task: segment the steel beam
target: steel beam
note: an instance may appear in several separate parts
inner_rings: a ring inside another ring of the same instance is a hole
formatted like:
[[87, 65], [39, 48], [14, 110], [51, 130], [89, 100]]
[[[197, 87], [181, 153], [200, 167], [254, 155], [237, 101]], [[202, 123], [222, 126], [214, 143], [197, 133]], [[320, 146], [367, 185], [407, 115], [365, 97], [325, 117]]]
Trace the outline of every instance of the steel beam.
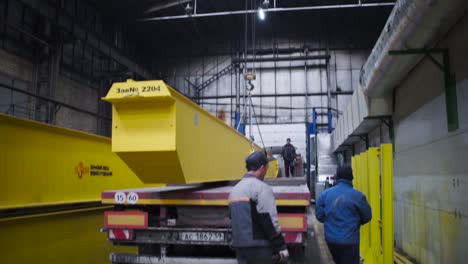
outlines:
[[[118, 188], [142, 187], [144, 186], [134, 173], [115, 155], [111, 151], [111, 139], [77, 131], [4, 115], [0, 115], [0, 144], [2, 148], [0, 155], [2, 162], [2, 177], [0, 181], [0, 193], [5, 194], [0, 197], [0, 210], [6, 210], [42, 206], [40, 207], [95, 202], [99, 202], [103, 190]], [[23, 160], [28, 160], [28, 166], [24, 165]]]
[[[250, 96], [254, 98], [273, 97], [304, 97], [306, 93], [292, 93], [288, 94], [254, 94]], [[237, 96], [233, 95], [222, 95], [218, 96], [205, 96], [199, 98], [201, 99], [225, 99], [234, 98]], [[354, 93], [351, 91], [344, 91], [340, 92], [331, 92], [332, 95], [351, 95]], [[325, 96], [328, 94], [325, 92], [319, 92], [315, 93], [307, 93], [308, 96]]]
[[[266, 66], [260, 66], [262, 67], [258, 69], [262, 71], [265, 70], [291, 69], [304, 69], [304, 65], [297, 65], [293, 66], [270, 66], [264, 67]], [[307, 64], [307, 66], [306, 66], [308, 70], [313, 69], [323, 69], [327, 68], [327, 64]], [[239, 64], [239, 68], [242, 69], [244, 68], [243, 64]], [[246, 68], [253, 68], [248, 66], [247, 66]]]
[[[422, 48], [424, 49], [415, 49], [397, 50], [393, 50], [389, 51], [389, 55], [423, 55], [426, 57], [437, 67], [444, 73], [444, 81], [445, 91], [446, 107], [447, 123], [448, 131], [451, 132], [459, 128], [459, 117], [458, 112], [456, 83], [455, 74], [451, 71], [450, 64], [449, 51], [445, 48], [440, 48], [428, 49]], [[443, 61], [442, 64], [434, 58], [431, 54], [437, 54], [442, 55]]]
[[[264, 9], [265, 13], [283, 12], [304, 11], [316, 10], [335, 9], [359, 8], [370, 7], [378, 7], [393, 6], [396, 2], [383, 2], [381, 3], [354, 4], [338, 5], [332, 5], [310, 6], [297, 7], [281, 8], [276, 8]], [[156, 21], [165, 20], [186, 19], [190, 18], [213, 17], [218, 16], [237, 15], [257, 13], [259, 11], [256, 9], [252, 9], [248, 10], [228, 11], [221, 12], [203, 13], [187, 15], [167, 16], [160, 17], [144, 18], [140, 19], [140, 21]]]
[[[22, 0], [27, 6], [37, 11], [42, 16], [46, 17], [52, 22], [57, 23], [59, 29], [71, 34], [76, 38], [84, 42], [85, 42], [84, 36], [80, 36], [80, 32], [88, 32], [88, 39], [93, 39], [98, 41], [90, 41], [86, 44], [104, 55], [116, 61], [142, 77], [146, 79], [154, 79], [153, 74], [148, 70], [143, 67], [132, 60], [119, 49], [109, 42], [105, 41], [90, 29], [83, 25], [74, 23], [74, 18], [63, 9], [58, 13], [59, 17], [57, 19], [55, 8], [50, 5], [44, 5], [42, 2], [33, 0]], [[68, 28], [69, 24], [73, 24], [71, 32]]]
[[[0, 245], [2, 249], [1, 260], [2, 263], [38, 263], [59, 264], [64, 262], [64, 259], [68, 259], [68, 262], [83, 263], [104, 263], [109, 261], [109, 255], [112, 251], [112, 247], [106, 245], [105, 241], [106, 237], [102, 234], [98, 232], [103, 223], [103, 216], [104, 212], [109, 207], [103, 206], [92, 208], [35, 214], [25, 216], [0, 218], [0, 229], [3, 233], [0, 237]], [[29, 185], [36, 187], [31, 189], [39, 189], [44, 186], [44, 182], [33, 185]], [[65, 171], [56, 181], [64, 180], [68, 172]], [[23, 185], [28, 181], [22, 182], [18, 182], [13, 188]], [[40, 178], [47, 175], [45, 173], [36, 175]], [[76, 185], [74, 189], [78, 189], [80, 185]], [[50, 251], [54, 251], [52, 255]]]
[[327, 55], [318, 55], [302, 56], [282, 57], [257, 57], [255, 58], [251, 57], [247, 58], [243, 58], [237, 57], [239, 58], [233, 58], [232, 61], [233, 63], [252, 62], [261, 62], [282, 61], [288, 61], [309, 60], [319, 60], [323, 59], [328, 61], [330, 58], [330, 54], [325, 54]]
[[181, 5], [185, 3], [191, 2], [193, 0], [178, 0], [176, 1], [167, 1], [164, 3], [153, 6], [149, 8], [144, 12], [146, 13], [150, 13], [158, 11], [169, 8], [174, 6]]

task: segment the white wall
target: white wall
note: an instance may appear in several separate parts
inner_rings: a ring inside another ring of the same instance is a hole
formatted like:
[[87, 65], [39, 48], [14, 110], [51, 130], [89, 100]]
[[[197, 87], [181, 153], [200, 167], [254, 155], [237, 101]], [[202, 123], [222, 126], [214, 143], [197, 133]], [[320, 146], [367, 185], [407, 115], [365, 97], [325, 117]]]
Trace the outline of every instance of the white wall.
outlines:
[[[371, 50], [365, 48], [359, 49], [349, 49], [341, 48], [329, 50], [330, 58], [328, 68], [317, 68], [317, 65], [326, 65], [326, 60], [263, 62], [256, 62], [256, 80], [252, 82], [255, 87], [251, 94], [255, 95], [266, 94], [270, 95], [277, 94], [282, 96], [278, 97], [270, 96], [259, 98], [254, 96], [252, 99], [259, 122], [264, 124], [305, 122], [307, 117], [308, 122], [312, 122], [312, 107], [328, 107], [327, 95], [317, 95], [317, 93], [326, 93], [328, 88], [334, 93], [338, 88], [342, 91], [351, 92], [358, 86], [359, 72]], [[190, 80], [194, 85], [199, 85], [227, 66], [231, 64], [231, 56], [226, 55], [212, 56], [185, 57], [166, 61], [163, 66], [165, 81], [172, 86], [189, 97], [194, 95], [194, 88], [185, 80]], [[235, 101], [237, 78], [233, 70], [212, 83], [202, 91], [201, 97], [213, 97], [209, 99], [202, 99], [201, 106], [206, 110], [214, 114], [222, 108], [226, 113], [226, 122], [233, 126], [234, 120]], [[331, 97], [331, 107], [343, 110], [352, 95], [341, 94]], [[297, 40], [291, 39], [291, 45], [295, 46], [329, 47], [315, 40]], [[328, 52], [326, 50], [308, 52], [308, 56], [323, 55]], [[303, 51], [279, 56], [286, 57], [304, 56]], [[242, 76], [239, 85], [242, 96], [246, 86]], [[327, 116], [318, 116], [318, 123], [327, 123]], [[300, 94], [316, 94], [313, 96], [288, 96], [295, 93]], [[220, 96], [234, 96], [231, 98], [212, 99]], [[273, 57], [269, 55], [257, 55], [257, 57]], [[309, 65], [306, 72], [304, 66], [305, 62]], [[335, 43], [341, 47], [347, 45]]]
[[[449, 48], [450, 66], [456, 78], [459, 129], [448, 132], [444, 77], [441, 70], [428, 59], [423, 60], [407, 75], [395, 89], [395, 106], [393, 115], [394, 129], [394, 228], [396, 248], [403, 251], [419, 263], [465, 263], [468, 258], [468, 195], [468, 161], [468, 33], [468, 16], [465, 15], [448, 33], [444, 40], [438, 43], [438, 48]], [[390, 143], [391, 139], [386, 125], [382, 125], [369, 134], [369, 142], [371, 146], [378, 146], [382, 143]], [[365, 150], [364, 142], [360, 142], [355, 145], [356, 154]], [[437, 60], [442, 61], [442, 58], [436, 56]]]
[[[449, 47], [451, 67], [456, 76], [459, 129], [449, 133], [447, 125], [444, 75], [431, 61], [425, 60], [415, 67], [396, 88], [395, 109], [393, 116], [395, 137], [394, 142], [394, 222], [396, 247], [402, 250], [419, 263], [465, 263], [468, 258], [468, 198], [468, 161], [468, 59], [468, 18], [466, 15], [449, 33], [447, 38], [440, 43], [440, 47]], [[375, 146], [390, 142], [387, 126], [383, 125], [369, 134], [370, 145]], [[366, 150], [363, 143], [358, 143], [356, 147], [358, 152]]]
[[455, 72], [457, 81], [458, 109], [460, 129], [449, 133], [447, 127], [445, 91], [442, 72], [432, 63], [426, 60], [410, 73], [398, 88], [396, 97], [394, 182], [395, 198], [395, 238], [397, 246], [421, 263], [464, 263], [468, 257], [468, 220], [466, 216], [468, 212], [468, 165], [467, 161], [468, 153], [468, 64], [466, 60], [468, 54], [468, 17], [466, 17], [451, 31], [448, 37], [441, 45], [449, 48], [451, 67]]

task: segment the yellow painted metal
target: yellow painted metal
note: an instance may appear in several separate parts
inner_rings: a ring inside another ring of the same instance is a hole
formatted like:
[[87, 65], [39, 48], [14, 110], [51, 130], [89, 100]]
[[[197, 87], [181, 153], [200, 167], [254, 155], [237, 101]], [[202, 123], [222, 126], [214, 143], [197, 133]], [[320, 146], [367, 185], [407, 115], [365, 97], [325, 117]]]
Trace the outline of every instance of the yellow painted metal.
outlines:
[[103, 225], [103, 215], [106, 208], [98, 208], [37, 215], [30, 215], [26, 217], [17, 217], [5, 219], [0, 219], [0, 246], [1, 250], [0, 259], [0, 263], [39, 263], [60, 264], [64, 263], [75, 264], [97, 264], [108, 263], [109, 253], [117, 251], [120, 252], [135, 253], [136, 249], [131, 247], [115, 247], [106, 241], [106, 234], [98, 231]]
[[145, 226], [145, 217], [142, 215], [109, 215], [108, 218], [108, 225], [112, 226], [113, 225], [117, 226], [120, 225], [142, 226]]
[[103, 190], [139, 187], [145, 186], [118, 156], [111, 152], [111, 140], [107, 138], [63, 128], [56, 127], [32, 121], [20, 119], [0, 114], [0, 209], [28, 207], [32, 206], [59, 205], [81, 202], [99, 201]]
[[[361, 153], [361, 154], [356, 155], [352, 158], [353, 160], [353, 165], [352, 163], [353, 169], [354, 178], [353, 183], [355, 188], [360, 191], [365, 195], [367, 196], [363, 188], [365, 179], [364, 178], [363, 172], [364, 168], [363, 167], [364, 165], [362, 161], [363, 161], [363, 155], [365, 155], [365, 153]], [[360, 255], [364, 258], [367, 252], [366, 239], [367, 233], [367, 229], [366, 229], [362, 227], [360, 229]]]
[[284, 216], [280, 215], [278, 218], [279, 225], [284, 229], [290, 228], [301, 229], [299, 228], [304, 228], [304, 217], [302, 216]]
[[370, 148], [368, 151], [352, 157], [352, 166], [355, 177], [354, 184], [355, 188], [361, 191], [368, 198], [372, 211], [373, 218], [370, 223], [361, 227], [360, 233], [361, 237], [360, 246], [360, 253], [366, 263], [375, 264], [389, 264], [394, 262], [394, 252], [393, 243], [394, 239], [393, 230], [393, 153], [391, 144], [384, 144], [379, 148]]
[[[361, 189], [368, 200], [370, 196], [369, 172], [368, 171], [368, 152], [360, 154], [360, 175], [356, 175], [361, 178]], [[366, 259], [370, 258], [372, 252], [370, 246], [371, 234], [370, 225], [369, 223], [361, 226], [361, 233], [362, 249], [364, 252], [364, 258]]]
[[382, 187], [382, 216], [383, 250], [383, 264], [389, 264], [393, 263], [394, 244], [393, 215], [393, 150], [391, 144], [383, 144], [381, 147], [381, 165]]
[[[136, 174], [144, 183], [193, 183], [235, 180], [240, 178], [245, 171], [245, 157], [254, 149], [260, 149], [254, 145], [245, 137], [218, 119], [166, 84], [162, 81], [129, 81], [114, 83], [104, 99], [113, 104], [112, 149]], [[278, 165], [271, 164], [268, 174], [270, 178], [276, 176]]]
[[381, 230], [380, 225], [381, 219], [380, 196], [380, 175], [379, 152], [379, 148], [370, 148], [367, 153], [368, 157], [369, 190], [370, 192], [368, 198], [372, 211], [373, 217], [370, 223], [370, 243], [371, 255], [366, 260], [367, 262], [370, 257], [374, 263], [382, 263], [381, 236]]

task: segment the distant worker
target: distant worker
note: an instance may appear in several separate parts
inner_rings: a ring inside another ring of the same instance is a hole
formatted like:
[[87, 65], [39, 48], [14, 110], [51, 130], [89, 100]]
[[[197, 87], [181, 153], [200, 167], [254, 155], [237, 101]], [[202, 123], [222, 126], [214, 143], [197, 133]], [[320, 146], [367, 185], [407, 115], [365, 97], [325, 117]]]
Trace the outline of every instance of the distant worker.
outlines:
[[325, 182], [325, 189], [327, 189], [332, 186], [330, 186], [330, 181], [328, 176], [327, 175]]
[[268, 169], [268, 162], [273, 159], [268, 159], [262, 151], [255, 151], [246, 158], [246, 168], [248, 172], [244, 175], [241, 181], [234, 186], [229, 196], [229, 209], [231, 221], [233, 242], [232, 244], [236, 251], [237, 259], [239, 264], [254, 264], [272, 263], [273, 254], [278, 255], [281, 261], [287, 261], [289, 254], [278, 223], [278, 217], [276, 204], [274, 194], [272, 188], [263, 181]]
[[291, 139], [287, 137], [287, 144], [284, 145], [282, 149], [282, 156], [284, 160], [285, 169], [286, 175], [286, 177], [289, 177], [291, 171], [291, 175], [294, 175], [294, 160], [296, 157], [296, 153], [295, 148], [291, 143]]
[[352, 170], [350, 166], [343, 166], [338, 168], [336, 176], [337, 182], [335, 186], [322, 192], [317, 201], [316, 206], [316, 218], [325, 225], [325, 237], [330, 251], [336, 264], [360, 264], [359, 250], [360, 236], [360, 226], [369, 222], [372, 217], [371, 209], [364, 194], [354, 189], [352, 184], [353, 176]]
[[296, 157], [293, 163], [294, 169], [294, 174], [292, 174], [296, 177], [303, 177], [304, 175], [304, 167], [302, 157], [300, 153], [298, 153], [297, 152]]
[[330, 177], [330, 187], [333, 187], [336, 183], [337, 179], [336, 181], [336, 172], [334, 175]]

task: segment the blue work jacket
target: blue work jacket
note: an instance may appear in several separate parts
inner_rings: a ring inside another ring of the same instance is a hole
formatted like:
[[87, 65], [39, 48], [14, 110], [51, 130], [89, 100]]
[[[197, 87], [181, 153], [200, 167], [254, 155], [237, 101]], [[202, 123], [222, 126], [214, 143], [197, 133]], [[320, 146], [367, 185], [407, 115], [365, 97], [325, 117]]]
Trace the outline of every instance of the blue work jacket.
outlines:
[[316, 204], [316, 218], [325, 225], [325, 238], [328, 243], [348, 245], [358, 244], [360, 240], [360, 226], [369, 222], [372, 217], [371, 209], [364, 194], [359, 191], [354, 189], [350, 180], [340, 179], [335, 186], [328, 189], [321, 193]]

